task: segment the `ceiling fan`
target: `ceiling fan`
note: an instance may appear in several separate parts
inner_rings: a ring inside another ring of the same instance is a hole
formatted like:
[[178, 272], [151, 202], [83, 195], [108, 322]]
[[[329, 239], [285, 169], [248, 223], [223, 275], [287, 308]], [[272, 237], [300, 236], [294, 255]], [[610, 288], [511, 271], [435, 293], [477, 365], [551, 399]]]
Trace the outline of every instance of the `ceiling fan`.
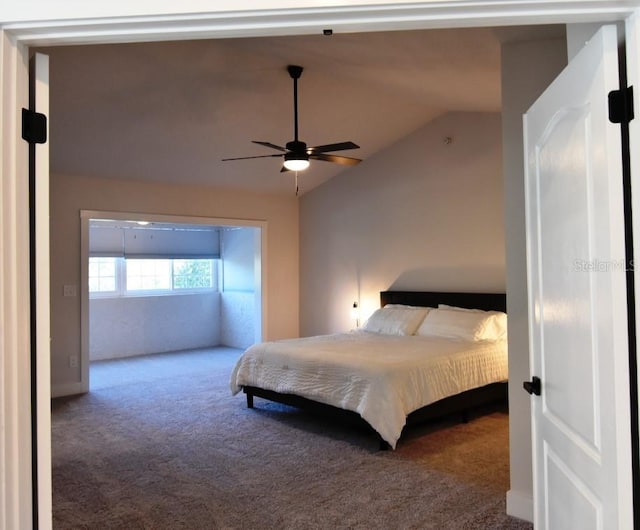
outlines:
[[255, 143], [281, 152], [277, 154], [263, 155], [221, 159], [224, 161], [241, 160], [259, 158], [284, 157], [282, 171], [300, 171], [308, 168], [310, 159], [327, 161], [344, 165], [355, 165], [359, 163], [360, 159], [331, 154], [329, 152], [357, 149], [358, 145], [352, 142], [343, 142], [310, 147], [304, 142], [298, 140], [298, 116], [297, 83], [303, 71], [303, 67], [294, 65], [288, 65], [287, 70], [293, 81], [294, 109], [294, 140], [286, 143], [285, 147], [263, 141], [251, 141]]

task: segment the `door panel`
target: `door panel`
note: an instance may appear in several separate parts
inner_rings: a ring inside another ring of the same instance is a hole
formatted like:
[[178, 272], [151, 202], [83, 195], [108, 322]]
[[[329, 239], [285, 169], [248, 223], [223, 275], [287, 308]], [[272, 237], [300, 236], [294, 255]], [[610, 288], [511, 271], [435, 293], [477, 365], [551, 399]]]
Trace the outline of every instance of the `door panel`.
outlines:
[[585, 530], [602, 528], [602, 504], [598, 498], [593, 495], [583, 481], [566, 466], [561, 458], [553, 452], [549, 445], [545, 443], [545, 477], [546, 481], [545, 488], [549, 491], [566, 491], [566, 496], [549, 496], [547, 500], [547, 528], [575, 528], [575, 518], [573, 514], [583, 514], [580, 528]]
[[[539, 288], [545, 295], [544, 310], [546, 314], [544, 326], [545, 342], [564, 354], [542, 357], [541, 378], [545, 383], [546, 392], [541, 396], [545, 415], [568, 435], [593, 448], [599, 445], [598, 439], [599, 406], [594, 402], [598, 351], [589, 325], [594, 317], [592, 304], [594, 296], [589, 274], [575, 274], [572, 266], [580, 266], [579, 259], [591, 264], [597, 259], [589, 234], [591, 229], [589, 216], [593, 209], [593, 174], [587, 154], [593, 148], [590, 144], [589, 129], [590, 110], [587, 105], [571, 109], [563, 109], [555, 115], [541, 139], [537, 142], [535, 163], [541, 177], [538, 185], [536, 202], [539, 206], [540, 230], [539, 253], [546, 261], [539, 267]], [[556, 229], [558, 212], [563, 213], [571, 239], [567, 241], [567, 233]], [[571, 158], [569, 163], [565, 160], [558, 164], [556, 155], [559, 151], [568, 153]], [[570, 322], [580, 333], [566, 334], [566, 323]], [[591, 399], [588, 407], [575, 407], [585, 399]], [[572, 372], [571, 379], [565, 376]]]
[[628, 365], [624, 229], [620, 128], [608, 121], [608, 93], [618, 88], [618, 50], [615, 26], [603, 27], [528, 111], [524, 119], [526, 171], [527, 230], [531, 371], [542, 380], [541, 396], [532, 396], [532, 413], [534, 484], [534, 521], [537, 529], [572, 528], [628, 528], [632, 517], [630, 468], [629, 381], [621, 367]]

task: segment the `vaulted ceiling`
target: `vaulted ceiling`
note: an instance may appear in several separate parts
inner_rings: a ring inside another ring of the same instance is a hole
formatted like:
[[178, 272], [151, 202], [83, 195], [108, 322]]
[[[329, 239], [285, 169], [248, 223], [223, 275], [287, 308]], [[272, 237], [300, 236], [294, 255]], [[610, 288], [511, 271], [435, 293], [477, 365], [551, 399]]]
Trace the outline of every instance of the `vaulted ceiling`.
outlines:
[[[488, 28], [275, 37], [60, 47], [44, 49], [51, 57], [51, 173], [212, 185], [277, 193], [292, 193], [291, 173], [280, 173], [281, 160], [273, 157], [222, 163], [221, 158], [273, 154], [268, 148], [250, 143], [256, 139], [282, 145], [293, 138], [293, 89], [285, 66], [296, 63], [305, 69], [299, 83], [300, 139], [311, 145], [353, 141], [362, 148], [340, 154], [365, 159], [447, 111], [472, 111], [495, 112], [500, 111], [500, 41], [559, 32], [558, 27], [499, 30]], [[303, 193], [350, 168], [318, 160], [300, 176]]]

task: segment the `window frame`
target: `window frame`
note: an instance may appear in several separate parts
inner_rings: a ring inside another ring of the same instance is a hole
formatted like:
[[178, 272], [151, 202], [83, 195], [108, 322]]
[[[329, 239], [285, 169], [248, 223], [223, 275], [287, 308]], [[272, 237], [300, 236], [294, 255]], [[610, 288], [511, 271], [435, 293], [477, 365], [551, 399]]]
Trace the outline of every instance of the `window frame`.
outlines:
[[[127, 288], [127, 259], [132, 260], [143, 260], [149, 258], [127, 258], [123, 256], [111, 257], [115, 260], [116, 286], [116, 290], [112, 291], [94, 291], [88, 290], [89, 299], [130, 298], [134, 298], [160, 296], [174, 296], [200, 294], [219, 292], [220, 279], [219, 276], [221, 268], [219, 265], [220, 258], [192, 258], [193, 259], [205, 259], [212, 262], [212, 269], [211, 273], [212, 287], [179, 288], [175, 288], [175, 277], [174, 260], [178, 259], [182, 260], [191, 258], [162, 258], [171, 262], [171, 288], [167, 289], [141, 289], [131, 290]], [[90, 273], [88, 273], [88, 280], [91, 279]]]

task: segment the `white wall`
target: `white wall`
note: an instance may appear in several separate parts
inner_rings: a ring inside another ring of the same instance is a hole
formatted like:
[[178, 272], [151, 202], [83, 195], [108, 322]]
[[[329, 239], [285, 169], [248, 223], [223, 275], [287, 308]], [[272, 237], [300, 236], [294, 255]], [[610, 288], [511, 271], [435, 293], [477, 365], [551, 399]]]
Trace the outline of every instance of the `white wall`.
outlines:
[[226, 229], [222, 233], [222, 268], [223, 266], [221, 297], [221, 343], [226, 346], [238, 348], [247, 348], [255, 342], [256, 330], [256, 270], [256, 228], [247, 227], [243, 228]]
[[98, 360], [127, 357], [131, 356], [216, 346], [220, 344], [220, 292], [160, 296], [136, 296], [109, 298], [95, 298], [90, 300], [90, 339], [89, 348], [91, 361]]
[[221, 262], [222, 270], [222, 291], [245, 291], [253, 292], [255, 288], [255, 261], [256, 253], [255, 244], [256, 228], [249, 227], [224, 229], [221, 234], [222, 244]]
[[255, 329], [256, 322], [255, 307], [255, 296], [253, 292], [231, 291], [221, 293], [220, 345], [236, 348], [245, 349], [255, 343], [256, 330]]
[[300, 205], [301, 335], [308, 335], [343, 331], [353, 326], [350, 314], [353, 301], [360, 301], [363, 320], [379, 305], [379, 291], [388, 289], [505, 292], [505, 276], [501, 120], [498, 113], [449, 113], [433, 121], [395, 144], [303, 196]]
[[510, 416], [510, 464], [511, 488], [507, 497], [507, 513], [532, 520], [533, 512], [532, 501], [533, 497], [532, 478], [530, 398], [522, 389], [522, 381], [530, 379], [529, 364], [525, 225], [524, 171], [522, 116], [562, 69], [567, 62], [566, 41], [562, 40], [505, 43], [502, 48], [502, 134], [504, 179], [505, 217], [508, 221], [505, 225], [507, 276], [507, 301], [509, 333], [509, 363], [510, 383], [509, 390]]
[[602, 22], [595, 22], [597, 23], [583, 24], [567, 24], [566, 27], [567, 53], [568, 60], [571, 60], [597, 32], [603, 24]]
[[148, 183], [130, 180], [101, 179], [75, 176], [51, 175], [51, 365], [53, 392], [57, 396], [56, 388], [62, 389], [79, 382], [82, 367], [69, 368], [69, 355], [77, 355], [80, 359], [80, 297], [63, 297], [63, 285], [80, 285], [80, 210], [124, 212], [234, 219], [266, 220], [266, 244], [268, 252], [262, 266], [266, 267], [266, 278], [263, 290], [267, 297], [266, 313], [268, 317], [264, 331], [265, 339], [278, 339], [298, 336], [298, 202], [294, 196], [282, 196], [227, 190], [213, 187]]

